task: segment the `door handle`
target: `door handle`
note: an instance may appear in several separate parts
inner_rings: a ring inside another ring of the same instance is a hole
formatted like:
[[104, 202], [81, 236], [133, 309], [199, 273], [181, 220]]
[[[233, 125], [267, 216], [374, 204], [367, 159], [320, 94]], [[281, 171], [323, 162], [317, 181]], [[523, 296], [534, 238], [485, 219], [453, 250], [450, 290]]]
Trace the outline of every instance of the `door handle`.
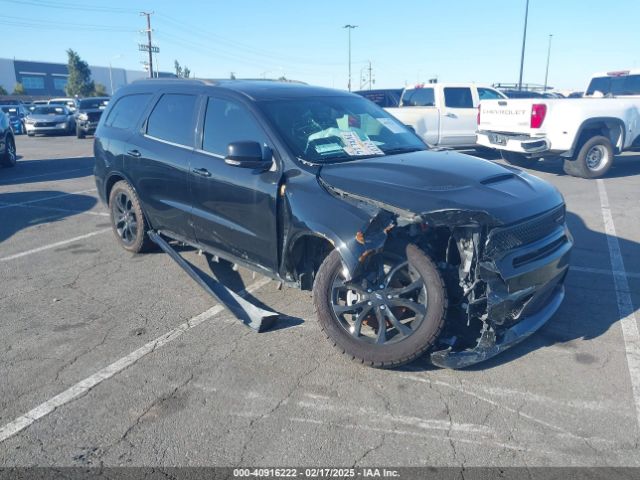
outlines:
[[193, 170], [192, 168], [192, 173], [205, 177], [209, 177], [212, 175], [211, 174], [207, 169], [203, 168], [194, 168]]
[[137, 150], [133, 149], [134, 150], [129, 150], [125, 153], [127, 153], [127, 155], [137, 158], [141, 157], [141, 153]]
[[455, 114], [451, 113], [447, 113], [446, 116], [450, 118], [457, 118]]

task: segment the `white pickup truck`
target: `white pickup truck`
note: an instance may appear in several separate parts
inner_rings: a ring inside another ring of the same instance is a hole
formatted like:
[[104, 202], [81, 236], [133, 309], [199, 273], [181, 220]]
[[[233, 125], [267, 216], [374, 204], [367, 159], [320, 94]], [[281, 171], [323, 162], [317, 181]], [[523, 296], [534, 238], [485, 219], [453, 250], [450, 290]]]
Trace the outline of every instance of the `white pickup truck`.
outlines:
[[479, 102], [491, 99], [503, 99], [507, 97], [494, 88], [469, 84], [436, 83], [434, 84], [421, 84], [405, 89], [402, 94], [399, 107], [384, 109], [403, 123], [412, 127], [419, 136], [429, 145], [461, 148], [466, 147], [474, 147], [476, 143], [477, 109]]
[[597, 178], [603, 176], [613, 164], [614, 155], [626, 150], [640, 149], [640, 70], [597, 74], [592, 78], [583, 99], [530, 99], [481, 101], [478, 111], [477, 144], [499, 150], [506, 161], [521, 166], [533, 165], [539, 158], [552, 157], [564, 157], [564, 171], [571, 175], [586, 178]]

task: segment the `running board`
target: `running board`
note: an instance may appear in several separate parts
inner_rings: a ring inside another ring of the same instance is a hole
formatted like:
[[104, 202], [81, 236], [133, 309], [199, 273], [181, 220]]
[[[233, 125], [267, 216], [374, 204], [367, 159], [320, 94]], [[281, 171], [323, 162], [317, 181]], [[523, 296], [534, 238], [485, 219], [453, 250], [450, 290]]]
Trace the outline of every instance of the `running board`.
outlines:
[[149, 231], [148, 234], [150, 239], [155, 243], [166, 253], [197, 283], [208, 293], [235, 315], [238, 319], [251, 328], [258, 332], [264, 331], [271, 327], [279, 317], [278, 313], [260, 308], [246, 300], [239, 295], [228, 288], [219, 281], [209, 277], [207, 282], [203, 277], [205, 274], [198, 274], [199, 269], [188, 262], [173, 248], [161, 236], [159, 232]]

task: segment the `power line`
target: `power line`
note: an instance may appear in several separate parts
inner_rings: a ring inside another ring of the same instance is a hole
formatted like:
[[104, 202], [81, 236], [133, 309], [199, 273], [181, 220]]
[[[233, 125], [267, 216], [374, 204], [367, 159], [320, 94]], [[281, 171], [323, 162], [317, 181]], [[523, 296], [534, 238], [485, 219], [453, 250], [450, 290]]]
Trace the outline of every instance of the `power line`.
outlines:
[[33, 6], [66, 10], [77, 10], [97, 12], [130, 14], [135, 12], [135, 10], [114, 7], [92, 6], [85, 5], [66, 2], [53, 2], [49, 0], [38, 1], [34, 0], [0, 0], [0, 2], [18, 4], [22, 6], [28, 5]]

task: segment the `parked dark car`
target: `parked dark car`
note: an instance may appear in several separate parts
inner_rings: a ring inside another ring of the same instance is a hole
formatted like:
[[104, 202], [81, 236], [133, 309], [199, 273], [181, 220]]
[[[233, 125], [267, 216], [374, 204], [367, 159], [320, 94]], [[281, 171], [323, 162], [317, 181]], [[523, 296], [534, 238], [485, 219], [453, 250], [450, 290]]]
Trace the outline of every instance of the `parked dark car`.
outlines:
[[22, 105], [18, 104], [16, 105], [0, 105], [0, 110], [8, 116], [10, 125], [15, 135], [16, 134], [26, 134], [25, 123], [25, 118], [27, 115], [27, 111]]
[[77, 109], [74, 115], [76, 127], [76, 134], [77, 138], [83, 138], [94, 133], [96, 129], [99, 120], [110, 99], [109, 97], [93, 97], [79, 100], [77, 105]]
[[521, 171], [451, 151], [430, 151], [420, 138], [374, 103], [347, 92], [288, 83], [232, 80], [216, 82], [160, 79], [137, 82], [119, 89], [100, 120], [94, 142], [96, 186], [102, 200], [109, 205], [113, 230], [120, 245], [129, 252], [142, 252], [152, 247], [149, 233], [182, 242], [312, 293], [320, 325], [332, 344], [348, 356], [371, 366], [390, 367], [408, 363], [427, 352], [435, 365], [458, 368], [484, 360], [525, 338], [552, 317], [564, 297], [563, 285], [573, 241], [565, 222], [565, 207], [561, 194], [549, 183]]
[[8, 116], [2, 112], [0, 112], [0, 166], [5, 167], [15, 167], [17, 159], [15, 140]]
[[377, 89], [375, 90], [370, 90], [356, 91], [355, 93], [375, 103], [379, 106], [385, 108], [393, 108], [398, 107], [400, 103], [400, 99], [402, 95], [403, 89]]

